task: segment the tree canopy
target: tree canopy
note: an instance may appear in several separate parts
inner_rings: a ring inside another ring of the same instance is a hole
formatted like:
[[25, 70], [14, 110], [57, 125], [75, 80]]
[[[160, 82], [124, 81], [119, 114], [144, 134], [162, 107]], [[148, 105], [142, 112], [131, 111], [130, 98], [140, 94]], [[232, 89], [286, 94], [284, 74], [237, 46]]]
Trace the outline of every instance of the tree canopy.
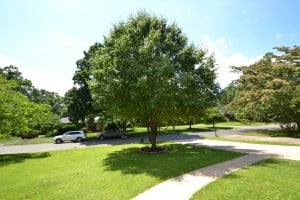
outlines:
[[[45, 104], [37, 104], [33, 102], [29, 101], [27, 97], [21, 93], [14, 90], [19, 85], [13, 80], [8, 80], [3, 77], [3, 75], [0, 75], [0, 100], [1, 98], [0, 107], [0, 135], [6, 135], [4, 136], [13, 135], [39, 133], [43, 131], [53, 130], [54, 124], [58, 124], [59, 120], [58, 116], [53, 114], [51, 111], [51, 107]], [[51, 124], [48, 123], [51, 121]]]
[[67, 106], [67, 114], [70, 120], [75, 123], [78, 123], [78, 121], [83, 121], [89, 116], [87, 115], [96, 114], [97, 110], [93, 107], [93, 100], [91, 96], [89, 87], [88, 82], [91, 78], [91, 60], [98, 50], [102, 45], [100, 43], [96, 43], [90, 47], [88, 51], [84, 51], [84, 57], [76, 62], [77, 68], [73, 77], [73, 81], [76, 86], [70, 89], [65, 95], [65, 102]]
[[215, 81], [215, 61], [213, 57], [208, 55], [206, 51], [196, 47], [192, 44], [188, 44], [188, 40], [179, 27], [174, 23], [168, 24], [166, 20], [144, 12], [139, 12], [136, 16], [132, 16], [125, 22], [121, 22], [114, 25], [108, 36], [104, 38], [103, 46], [101, 46], [92, 60], [92, 80], [89, 82], [95, 104], [110, 113], [123, 119], [130, 119], [135, 118], [143, 121], [150, 126], [150, 135], [153, 150], [156, 148], [156, 141], [157, 129], [160, 122], [178, 118], [178, 115], [187, 120], [204, 113], [205, 109], [215, 103], [217, 88]]
[[280, 52], [279, 56], [273, 53], [268, 53], [260, 60], [253, 65], [238, 67], [235, 69], [242, 73], [237, 85], [237, 92], [233, 101], [231, 107], [240, 119], [251, 119], [259, 121], [273, 121], [285, 124], [296, 123], [300, 127], [300, 49], [299, 45], [294, 47], [279, 47], [275, 48]]
[[0, 75], [1, 75], [6, 79], [15, 81], [16, 85], [12, 88], [13, 90], [21, 93], [27, 97], [32, 102], [40, 104], [46, 104], [50, 106], [53, 112], [60, 116], [62, 116], [63, 115], [65, 111], [63, 103], [63, 97], [59, 96], [58, 94], [54, 92], [50, 92], [44, 89], [38, 89], [34, 87], [31, 81], [23, 77], [22, 73], [20, 72], [16, 66], [10, 65], [2, 68], [0, 68]]
[[25, 134], [51, 134], [55, 132], [57, 127], [60, 126], [59, 117], [62, 113], [64, 105], [62, 103], [62, 97], [53, 92], [49, 92], [43, 89], [39, 90], [33, 86], [30, 80], [23, 78], [22, 73], [18, 71], [17, 67], [11, 65], [0, 69], [0, 135], [5, 136]]

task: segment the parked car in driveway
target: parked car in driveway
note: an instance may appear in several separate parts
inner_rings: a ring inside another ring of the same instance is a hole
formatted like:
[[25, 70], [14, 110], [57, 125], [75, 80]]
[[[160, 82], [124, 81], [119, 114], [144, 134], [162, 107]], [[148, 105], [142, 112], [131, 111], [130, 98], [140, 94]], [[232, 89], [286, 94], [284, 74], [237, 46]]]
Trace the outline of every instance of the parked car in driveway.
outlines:
[[100, 140], [104, 140], [106, 138], [120, 138], [124, 139], [128, 137], [129, 136], [131, 135], [126, 131], [121, 131], [117, 129], [110, 129], [103, 132], [100, 132], [98, 135], [98, 139]]
[[87, 138], [86, 134], [82, 131], [71, 131], [67, 132], [61, 135], [55, 136], [53, 139], [56, 144], [62, 143], [66, 141], [72, 141], [81, 142], [86, 140]]

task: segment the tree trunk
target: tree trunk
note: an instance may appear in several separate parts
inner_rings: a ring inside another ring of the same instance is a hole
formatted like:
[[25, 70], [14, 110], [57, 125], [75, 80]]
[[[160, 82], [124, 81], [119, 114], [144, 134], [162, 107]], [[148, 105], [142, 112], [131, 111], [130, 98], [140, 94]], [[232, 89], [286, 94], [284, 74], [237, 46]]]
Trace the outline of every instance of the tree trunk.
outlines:
[[192, 129], [192, 125], [193, 121], [191, 121], [193, 120], [189, 121], [189, 129]]
[[157, 120], [156, 119], [152, 119], [149, 124], [150, 126], [150, 139], [152, 151], [153, 149], [155, 152], [156, 148], [156, 140], [158, 128], [158, 124], [159, 124]]
[[147, 125], [147, 129], [148, 139], [151, 144], [151, 135], [150, 128], [150, 124], [148, 123]]

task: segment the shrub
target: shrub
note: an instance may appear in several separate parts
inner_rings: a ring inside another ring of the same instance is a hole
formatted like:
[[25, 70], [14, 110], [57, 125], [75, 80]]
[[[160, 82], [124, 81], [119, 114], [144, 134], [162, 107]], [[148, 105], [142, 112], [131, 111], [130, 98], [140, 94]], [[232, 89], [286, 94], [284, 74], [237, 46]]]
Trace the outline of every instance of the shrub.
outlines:
[[85, 128], [80, 129], [85, 133], [89, 132], [88, 131], [88, 129], [84, 127]]
[[46, 132], [48, 133], [45, 135], [50, 136], [60, 135], [66, 132], [71, 131], [77, 130], [79, 129], [78, 126], [77, 126], [74, 124], [65, 124], [59, 127], [58, 128], [58, 129], [52, 131]]
[[104, 130], [116, 129], [120, 130], [120, 128], [118, 127], [120, 127], [118, 123], [113, 121], [111, 122], [107, 122], [104, 127]]
[[216, 110], [212, 109], [207, 113], [205, 121], [208, 123], [212, 123], [213, 121], [218, 122], [224, 122], [228, 121], [228, 118], [223, 114]]
[[8, 136], [3, 134], [0, 134], [0, 139], [4, 139], [8, 138]]

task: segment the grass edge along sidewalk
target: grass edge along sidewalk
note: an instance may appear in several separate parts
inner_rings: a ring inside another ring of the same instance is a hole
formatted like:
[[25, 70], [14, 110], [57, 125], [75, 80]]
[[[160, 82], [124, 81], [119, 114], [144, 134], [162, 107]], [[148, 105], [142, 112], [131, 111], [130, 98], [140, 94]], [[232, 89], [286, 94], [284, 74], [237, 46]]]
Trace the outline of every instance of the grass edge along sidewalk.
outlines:
[[195, 193], [191, 199], [196, 200], [204, 199], [209, 200], [222, 199], [226, 200], [237, 199], [245, 199], [249, 200], [266, 199], [270, 200], [277, 199], [285, 199], [296, 200], [300, 199], [300, 184], [298, 184], [300, 177], [300, 161], [270, 158], [246, 167], [221, 178], [207, 185]]
[[249, 154], [244, 156], [210, 166], [202, 168], [169, 180], [159, 184], [135, 197], [133, 200], [163, 199], [166, 200], [188, 200], [195, 192], [209, 183], [217, 179], [241, 168], [252, 164], [261, 161], [267, 157], [260, 155]]

